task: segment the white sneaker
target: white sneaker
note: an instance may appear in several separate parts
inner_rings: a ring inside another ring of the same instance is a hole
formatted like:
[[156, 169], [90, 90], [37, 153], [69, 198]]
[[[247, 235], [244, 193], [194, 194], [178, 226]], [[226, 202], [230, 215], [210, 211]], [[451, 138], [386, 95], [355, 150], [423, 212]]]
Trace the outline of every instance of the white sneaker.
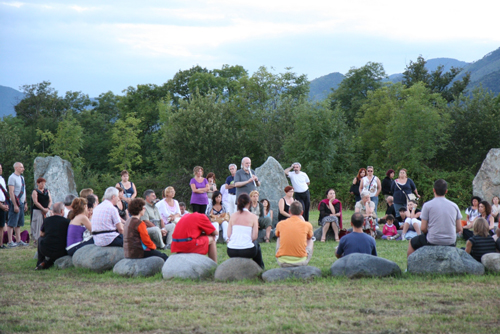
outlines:
[[17, 243], [19, 247], [20, 246], [27, 246], [30, 244], [23, 242], [22, 240]]
[[9, 248], [13, 248], [18, 246], [18, 244], [14, 242], [11, 242], [7, 244], [8, 249]]

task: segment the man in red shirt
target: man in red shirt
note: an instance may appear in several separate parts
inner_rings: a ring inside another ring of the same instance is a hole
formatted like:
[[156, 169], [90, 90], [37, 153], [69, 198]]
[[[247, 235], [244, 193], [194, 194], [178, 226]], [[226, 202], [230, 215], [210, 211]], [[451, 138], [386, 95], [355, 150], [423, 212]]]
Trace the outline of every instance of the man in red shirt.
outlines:
[[208, 253], [208, 257], [217, 263], [217, 251], [215, 237], [219, 234], [206, 215], [198, 213], [192, 213], [182, 217], [176, 226], [172, 236], [171, 253], [195, 253], [205, 255]]

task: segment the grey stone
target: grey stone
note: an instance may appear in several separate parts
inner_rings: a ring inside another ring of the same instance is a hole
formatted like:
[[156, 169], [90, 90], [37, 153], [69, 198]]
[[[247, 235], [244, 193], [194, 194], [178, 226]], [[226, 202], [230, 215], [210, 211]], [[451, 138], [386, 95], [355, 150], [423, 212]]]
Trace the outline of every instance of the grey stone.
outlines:
[[485, 270], [484, 266], [463, 250], [455, 247], [445, 246], [426, 246], [416, 250], [415, 252], [408, 257], [408, 262], [407, 269], [409, 273], [416, 274], [429, 274], [452, 275], [461, 275], [466, 274], [483, 275]]
[[56, 267], [59, 269], [65, 269], [69, 268], [74, 267], [72, 258], [69, 254], [58, 259], [54, 262], [55, 267]]
[[488, 153], [481, 166], [473, 181], [473, 195], [478, 196], [487, 201], [491, 203], [493, 196], [497, 196], [500, 192], [500, 148], [492, 148]]
[[[264, 238], [266, 234], [266, 231], [264, 230], [260, 230], [258, 231], [258, 235], [257, 242], [259, 243], [263, 243], [265, 242]], [[276, 240], [275, 231], [275, 229], [272, 229], [270, 233], [270, 241], [275, 240]]]
[[191, 279], [195, 279], [206, 278], [210, 276], [217, 265], [213, 260], [204, 255], [187, 253], [172, 254], [164, 264], [162, 270], [163, 278], [166, 279], [176, 278]]
[[78, 196], [71, 163], [62, 159], [58, 156], [50, 157], [37, 157], [34, 161], [34, 177], [35, 183], [38, 178], [42, 177], [46, 179], [46, 188], [50, 191], [53, 203], [64, 202], [64, 199], [67, 195], [72, 194]]
[[[332, 228], [330, 227], [327, 232], [326, 235], [326, 241], [335, 241], [335, 235]], [[323, 227], [321, 226], [314, 230], [314, 236], [318, 242], [319, 240], [320, 242], [322, 235], [322, 231]]]
[[330, 269], [332, 276], [346, 276], [349, 278], [378, 277], [397, 276], [401, 275], [401, 270], [397, 264], [389, 260], [368, 254], [354, 253], [336, 260], [333, 264]]
[[125, 258], [116, 263], [113, 269], [113, 272], [121, 276], [130, 277], [136, 277], [140, 276], [145, 277], [153, 276], [157, 273], [161, 272], [163, 266], [165, 262], [162, 258], [155, 256], [150, 257], [138, 259], [129, 259]]
[[245, 258], [230, 258], [218, 266], [214, 274], [215, 280], [222, 281], [233, 281], [247, 279], [253, 279], [259, 277], [263, 270], [256, 262], [251, 259]]
[[486, 269], [493, 272], [500, 272], [500, 253], [487, 253], [489, 254], [484, 254], [481, 259], [481, 263], [485, 266]]
[[264, 199], [265, 198], [269, 200], [272, 209], [274, 213], [273, 216], [273, 227], [275, 227], [278, 221], [278, 203], [279, 199], [285, 196], [284, 188], [289, 185], [288, 180], [284, 173], [284, 170], [277, 160], [270, 156], [264, 164], [254, 170], [259, 179], [261, 185], [257, 189], [259, 192], [259, 199]]
[[124, 252], [122, 247], [102, 247], [94, 245], [86, 245], [75, 252], [73, 256], [73, 263], [75, 267], [82, 268], [86, 268], [99, 273], [109, 270], [112, 270], [116, 263], [117, 263], [124, 258]]
[[300, 267], [277, 268], [265, 271], [262, 275], [262, 279], [266, 282], [273, 282], [278, 281], [295, 278], [295, 279], [306, 280], [314, 279], [314, 278], [323, 276], [319, 268], [311, 266], [298, 266]]

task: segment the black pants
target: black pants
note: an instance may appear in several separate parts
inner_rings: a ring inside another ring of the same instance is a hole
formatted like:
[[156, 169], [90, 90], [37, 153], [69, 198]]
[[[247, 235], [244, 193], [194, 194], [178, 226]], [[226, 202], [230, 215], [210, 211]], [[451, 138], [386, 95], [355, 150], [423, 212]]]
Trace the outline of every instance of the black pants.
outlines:
[[40, 237], [38, 241], [37, 254], [38, 255], [37, 266], [41, 264], [43, 262], [45, 262], [43, 269], [47, 269], [51, 267], [57, 259], [58, 259], [66, 255], [67, 255], [66, 249], [62, 249], [56, 252], [52, 251], [48, 249], [47, 248], [44, 242], [44, 238]]
[[123, 235], [121, 234], [119, 234], [111, 243], [106, 246], [107, 247], [123, 247]]
[[193, 204], [193, 203], [191, 204], [193, 212], [197, 212], [203, 214], [205, 214], [207, 206], [208, 205]]
[[303, 216], [306, 221], [309, 221], [310, 200], [310, 193], [308, 189], [306, 192], [299, 193], [297, 192], [294, 193], [294, 196], [297, 201], [301, 202], [304, 211]]
[[227, 253], [230, 258], [237, 257], [246, 258], [250, 258], [254, 261], [263, 269], [265, 269], [265, 266], [263, 262], [261, 250], [260, 245], [256, 242], [254, 242], [254, 247], [246, 249], [235, 249], [227, 248]]
[[169, 257], [165, 254], [156, 250], [151, 250], [147, 251], [144, 251], [144, 258], [153, 257], [151, 256], [156, 256], [162, 258], [165, 262], [168, 258]]

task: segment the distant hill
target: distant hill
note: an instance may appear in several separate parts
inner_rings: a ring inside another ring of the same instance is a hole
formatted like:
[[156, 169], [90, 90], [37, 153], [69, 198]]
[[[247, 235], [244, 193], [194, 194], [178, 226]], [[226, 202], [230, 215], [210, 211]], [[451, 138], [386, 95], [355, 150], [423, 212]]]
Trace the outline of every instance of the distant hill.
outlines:
[[332, 90], [332, 88], [335, 90], [345, 77], [342, 73], [335, 72], [315, 79], [310, 82], [310, 89], [309, 98], [313, 101], [320, 101], [325, 99]]
[[435, 71], [438, 67], [439, 66], [444, 66], [443, 71], [445, 72], [449, 71], [452, 67], [458, 68], [462, 68], [470, 64], [466, 62], [455, 59], [449, 58], [435, 58], [427, 60], [426, 64], [426, 68], [427, 68], [429, 72], [431, 72]]
[[0, 85], [0, 118], [9, 115], [15, 115], [15, 111], [14, 107], [19, 101], [23, 99], [24, 95], [23, 93], [12, 88]]
[[484, 88], [491, 91], [496, 94], [500, 93], [500, 48], [485, 55], [483, 58], [466, 66], [458, 76], [454, 80], [460, 80], [466, 72], [471, 72], [471, 81], [468, 87], [469, 92], [475, 87], [480, 85]]

